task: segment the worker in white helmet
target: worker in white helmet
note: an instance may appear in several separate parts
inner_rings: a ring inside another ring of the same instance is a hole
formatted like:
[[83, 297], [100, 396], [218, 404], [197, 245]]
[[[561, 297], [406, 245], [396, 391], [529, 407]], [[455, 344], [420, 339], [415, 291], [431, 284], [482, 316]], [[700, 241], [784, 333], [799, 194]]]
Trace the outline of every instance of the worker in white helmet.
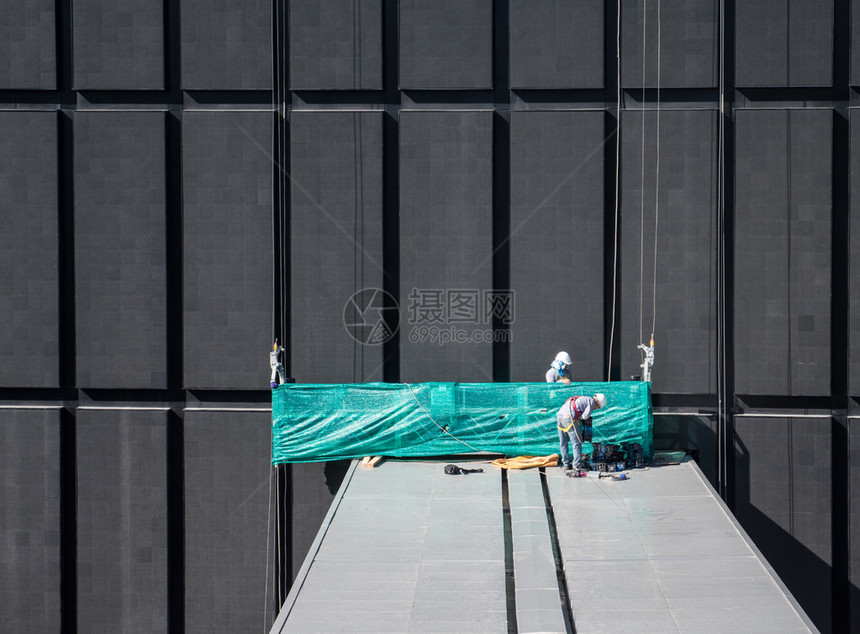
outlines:
[[[582, 436], [581, 421], [590, 419], [594, 411], [606, 406], [606, 396], [602, 393], [596, 393], [593, 397], [585, 396], [575, 396], [568, 398], [558, 411], [557, 416], [557, 424], [559, 436], [560, 452], [565, 471], [575, 470], [589, 470], [582, 461]], [[572, 448], [572, 454], [569, 449], [568, 442]]]
[[569, 385], [571, 381], [570, 367], [572, 363], [570, 355], [566, 351], [561, 351], [556, 356], [549, 369], [546, 373], [546, 382], [550, 383], [561, 382]]

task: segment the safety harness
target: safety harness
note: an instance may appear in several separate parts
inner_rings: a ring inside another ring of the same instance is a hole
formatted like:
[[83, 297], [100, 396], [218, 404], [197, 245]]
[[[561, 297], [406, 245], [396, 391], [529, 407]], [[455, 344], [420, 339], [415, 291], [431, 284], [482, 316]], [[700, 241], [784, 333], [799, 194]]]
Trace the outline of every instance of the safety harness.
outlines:
[[568, 432], [574, 425], [575, 421], [579, 420], [581, 413], [576, 407], [575, 403], [576, 399], [580, 398], [580, 394], [569, 398], [564, 404], [568, 406], [571, 416], [571, 423], [566, 427], [562, 427], [561, 424], [558, 424], [558, 428], [563, 431]]
[[581, 436], [580, 440], [584, 442], [591, 442], [593, 435], [593, 428], [591, 423], [591, 419], [580, 419], [581, 413], [576, 407], [576, 400], [582, 395], [578, 395], [569, 398], [565, 403], [569, 408], [571, 416], [571, 423], [566, 427], [562, 427], [559, 423], [558, 429], [567, 433], [573, 427], [576, 421], [580, 421]]

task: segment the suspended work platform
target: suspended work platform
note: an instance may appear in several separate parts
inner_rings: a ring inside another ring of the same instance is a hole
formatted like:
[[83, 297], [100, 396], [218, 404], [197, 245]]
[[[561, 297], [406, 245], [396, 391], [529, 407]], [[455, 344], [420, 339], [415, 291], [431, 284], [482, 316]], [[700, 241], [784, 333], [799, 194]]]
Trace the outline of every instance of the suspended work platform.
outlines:
[[649, 468], [626, 471], [628, 480], [566, 477], [560, 468], [504, 470], [484, 462], [457, 463], [484, 472], [451, 476], [444, 472], [445, 462], [388, 459], [372, 470], [353, 462], [271, 631], [275, 633], [300, 632], [622, 632], [813, 632], [817, 630], [690, 459], [660, 466], [659, 453]]
[[[568, 386], [560, 383], [445, 383], [283, 384], [272, 390], [273, 442], [273, 464], [359, 458], [366, 456], [420, 457], [463, 454], [495, 453], [509, 456], [550, 454], [558, 451], [557, 412], [571, 396], [604, 393], [608, 404], [593, 415], [593, 442], [598, 443], [640, 443], [647, 460], [653, 452], [653, 421], [649, 383], [636, 381], [574, 383]], [[584, 451], [591, 452], [591, 443], [585, 443]]]

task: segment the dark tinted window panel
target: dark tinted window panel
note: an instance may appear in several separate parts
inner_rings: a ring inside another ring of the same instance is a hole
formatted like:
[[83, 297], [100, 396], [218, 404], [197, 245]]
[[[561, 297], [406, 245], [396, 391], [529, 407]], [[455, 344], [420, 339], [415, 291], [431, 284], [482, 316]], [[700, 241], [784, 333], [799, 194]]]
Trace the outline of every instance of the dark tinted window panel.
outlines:
[[74, 29], [74, 84], [77, 89], [162, 89], [164, 75], [163, 0], [75, 0], [73, 25]]
[[336, 89], [382, 89], [382, 0], [361, 1], [351, 0], [293, 0], [289, 5], [290, 86], [293, 90]]
[[[492, 362], [491, 324], [485, 320], [484, 293], [492, 290], [492, 115], [488, 112], [410, 112], [401, 114], [400, 145], [400, 314], [401, 379], [405, 381], [492, 381]], [[449, 337], [458, 337], [465, 341], [442, 340]]]
[[[855, 0], [851, 0], [852, 14], [850, 32], [851, 43], [850, 50], [850, 83], [855, 86], [860, 84], [860, 46], [856, 43], [860, 42], [860, 16], [858, 16], [858, 10], [860, 10], [860, 4]], [[860, 602], [860, 597], [857, 601]]]
[[384, 329], [388, 315], [378, 311], [382, 305], [382, 118], [380, 113], [331, 113], [293, 113], [291, 125], [291, 311], [292, 344], [289, 349], [293, 376], [300, 382], [354, 382], [382, 380], [382, 343], [392, 334]]
[[[265, 602], [260, 600], [272, 578], [275, 553], [272, 540], [267, 539], [270, 488], [271, 416], [270, 412], [186, 412], [184, 421], [185, 525], [185, 631], [251, 632], [260, 627], [261, 622], [273, 623], [274, 613], [267, 614]], [[275, 518], [271, 517], [273, 531]]]
[[736, 86], [813, 86], [828, 85], [832, 82], [833, 0], [814, 2], [804, 0], [753, 0], [737, 3], [735, 10], [735, 62]]
[[718, 13], [716, 0], [669, 0], [653, 2], [622, 3], [621, 48], [622, 84], [627, 87], [712, 87], [718, 84]]
[[[850, 340], [849, 357], [849, 391], [852, 395], [860, 396], [860, 258], [850, 256], [849, 309]], [[852, 109], [850, 123], [851, 146], [850, 177], [851, 181], [850, 240], [850, 250], [851, 254], [860, 253], [860, 119], [858, 113]]]
[[515, 381], [542, 381], [558, 350], [566, 350], [572, 356], [574, 380], [593, 381], [605, 379], [603, 348], [603, 112], [514, 112], [511, 118], [511, 166], [510, 273], [515, 305], [511, 342], [511, 379]]
[[231, 0], [185, 0], [181, 3], [182, 59], [182, 85], [187, 90], [272, 90], [272, 4], [264, 0], [249, 0], [242, 2]]
[[101, 113], [79, 113], [75, 118], [75, 311], [78, 385], [89, 387], [166, 387], [164, 201], [164, 115], [160, 113]]
[[[654, 327], [655, 357], [652, 379], [654, 392], [691, 393], [714, 393], [716, 389], [716, 290], [717, 116], [713, 111], [662, 111], [659, 116], [659, 147], [657, 141], [657, 114], [653, 111], [633, 113], [623, 117], [621, 158], [623, 187], [620, 250], [621, 283], [618, 301], [621, 307], [621, 319], [618, 330], [622, 379], [641, 374], [642, 352], [636, 348], [641, 343], [648, 345]], [[655, 307], [655, 266], [656, 270], [656, 312]]]
[[598, 88], [603, 86], [604, 9], [602, 0], [587, 0], [583, 2], [570, 2], [566, 0], [510, 0], [510, 83], [513, 88]]
[[830, 111], [741, 111], [736, 116], [735, 298], [734, 332], [736, 388], [739, 393], [793, 395], [828, 394], [830, 387], [831, 177], [831, 143], [832, 117]]
[[75, 215], [76, 341], [78, 385], [86, 387], [123, 388], [139, 387], [158, 388], [166, 386], [166, 345], [164, 115], [156, 112], [90, 113], [79, 112], [75, 118], [74, 186], [75, 196]]
[[235, 388], [251, 389], [267, 387], [270, 373], [267, 354], [272, 345], [273, 276], [271, 114], [265, 113], [186, 112], [183, 118], [183, 248], [184, 378], [186, 387]]
[[77, 602], [78, 631], [134, 631], [167, 632], [167, 550], [166, 413], [153, 411], [88, 410], [78, 409], [76, 422], [77, 478]]
[[486, 89], [492, 87], [492, 0], [400, 0], [400, 84], [402, 89]]
[[3, 607], [2, 625], [5, 632], [57, 632], [61, 630], [60, 600], [60, 453], [59, 410], [25, 410], [1, 409], [0, 414], [0, 515], [0, 562], [0, 603]]
[[0, 89], [52, 89], [56, 87], [55, 10], [55, 0], [32, 0], [24, 3], [19, 0], [1, 0], [0, 7], [4, 19], [0, 23]]
[[0, 116], [0, 134], [5, 150], [0, 156], [0, 181], [3, 185], [3, 194], [0, 198], [0, 215], [3, 219], [3, 229], [0, 233], [0, 267], [4, 281], [0, 286], [0, 322], [6, 326], [0, 330], [0, 357], [6, 361], [0, 365], [0, 385], [11, 387], [53, 387], [58, 385], [58, 231], [57, 208], [57, 119], [54, 113], [2, 112]]
[[830, 631], [830, 623], [832, 518], [831, 513], [832, 487], [831, 452], [833, 448], [830, 418], [793, 418], [737, 417], [735, 421], [735, 516], [808, 615], [822, 631]]

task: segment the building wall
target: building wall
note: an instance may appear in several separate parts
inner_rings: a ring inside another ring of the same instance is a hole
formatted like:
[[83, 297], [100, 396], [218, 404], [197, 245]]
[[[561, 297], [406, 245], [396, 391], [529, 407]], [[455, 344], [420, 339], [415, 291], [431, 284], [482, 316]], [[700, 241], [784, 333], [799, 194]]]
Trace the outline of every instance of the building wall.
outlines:
[[698, 0], [624, 3], [552, 0], [408, 0], [86, 1], [0, 0], [0, 135], [7, 151], [0, 155], [0, 322], [0, 430], [3, 480], [0, 585], [12, 630], [249, 629], [270, 618], [310, 544], [344, 470], [338, 463], [269, 468], [268, 351], [275, 337], [287, 348], [288, 374], [300, 382], [540, 380], [557, 350], [568, 350], [577, 380], [628, 379], [641, 374], [639, 344], [655, 339], [653, 386], [657, 448], [689, 450], [822, 632], [860, 629], [860, 527], [850, 500], [859, 485], [860, 265], [851, 255], [860, 239], [860, 129], [856, 116], [860, 55], [849, 43], [860, 22], [850, 0], [750, 3]]

